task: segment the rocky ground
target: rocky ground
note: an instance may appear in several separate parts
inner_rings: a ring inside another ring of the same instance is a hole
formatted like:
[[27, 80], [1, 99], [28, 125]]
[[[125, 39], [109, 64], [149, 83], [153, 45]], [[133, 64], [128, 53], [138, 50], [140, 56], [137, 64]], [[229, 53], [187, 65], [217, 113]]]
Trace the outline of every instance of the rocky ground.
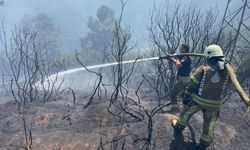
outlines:
[[[125, 123], [108, 113], [106, 109], [108, 102], [99, 102], [84, 109], [83, 101], [78, 100], [75, 109], [71, 99], [67, 96], [57, 100], [45, 103], [38, 103], [29, 104], [25, 112], [26, 124], [32, 128], [32, 150], [78, 150], [115, 149], [119, 150], [123, 148], [129, 150], [136, 150], [141, 149], [145, 143], [144, 137], [147, 138], [148, 120], [146, 116], [143, 121], [129, 122]], [[243, 117], [243, 107], [240, 102], [239, 97], [231, 97], [232, 101], [223, 106], [220, 117], [215, 129], [215, 139], [213, 143], [208, 149], [212, 150], [216, 149], [221, 150], [233, 150], [237, 149], [244, 150], [248, 150], [250, 147], [249, 138], [250, 140], [250, 128], [246, 123]], [[190, 126], [183, 131], [183, 139], [173, 137], [173, 130], [170, 124], [170, 120], [178, 116], [168, 113], [167, 109], [162, 113], [157, 113], [153, 119], [153, 132], [151, 144], [151, 149], [156, 150], [195, 149], [195, 143], [199, 142], [200, 133], [202, 129], [202, 113], [198, 113], [191, 119]], [[0, 150], [6, 150], [25, 149], [25, 138], [23, 124], [23, 120], [18, 116], [15, 102], [9, 101], [0, 104]], [[142, 103], [150, 112], [155, 103], [151, 102], [146, 101]]]

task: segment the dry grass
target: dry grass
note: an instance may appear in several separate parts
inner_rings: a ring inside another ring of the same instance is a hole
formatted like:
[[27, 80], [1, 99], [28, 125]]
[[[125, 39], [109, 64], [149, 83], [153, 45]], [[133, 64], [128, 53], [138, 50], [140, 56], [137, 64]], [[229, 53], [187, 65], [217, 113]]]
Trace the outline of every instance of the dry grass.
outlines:
[[[72, 110], [72, 103], [64, 99], [51, 102], [44, 104], [38, 103], [29, 105], [26, 111], [28, 124], [32, 122], [33, 144], [32, 146], [34, 150], [96, 150], [100, 144], [100, 136], [105, 149], [110, 149], [114, 144], [118, 144], [117, 149], [121, 149], [121, 145], [125, 142], [125, 149], [136, 150], [140, 149], [144, 143], [138, 139], [147, 137], [147, 118], [140, 122], [128, 123], [121, 122], [118, 118], [111, 116], [106, 110], [108, 103], [105, 102], [90, 106], [86, 109], [83, 109], [83, 105], [79, 101], [76, 108]], [[222, 119], [217, 124], [215, 131], [215, 141], [209, 149], [230, 149], [238, 147], [245, 150], [248, 145], [249, 146], [248, 142], [241, 142], [249, 139], [249, 129], [244, 124], [243, 120], [234, 116], [240, 115], [232, 113], [232, 111], [222, 111], [220, 115], [223, 115]], [[16, 105], [12, 102], [0, 105], [1, 110], [0, 117], [0, 140], [1, 150], [6, 150], [21, 149], [13, 146], [25, 146], [22, 121], [16, 113]], [[156, 114], [153, 120], [154, 126], [152, 141], [152, 148], [157, 150], [168, 149], [173, 149], [175, 142], [173, 136], [173, 130], [170, 124], [170, 120], [177, 117], [171, 114]], [[191, 124], [195, 132], [197, 143], [199, 140], [200, 134], [202, 127], [202, 114], [198, 112], [191, 120]], [[191, 139], [190, 131], [186, 128], [183, 133], [184, 137], [183, 149], [187, 149], [191, 147], [190, 143]], [[143, 102], [148, 110], [154, 104], [154, 102]], [[110, 141], [121, 138], [120, 140], [111, 144]]]

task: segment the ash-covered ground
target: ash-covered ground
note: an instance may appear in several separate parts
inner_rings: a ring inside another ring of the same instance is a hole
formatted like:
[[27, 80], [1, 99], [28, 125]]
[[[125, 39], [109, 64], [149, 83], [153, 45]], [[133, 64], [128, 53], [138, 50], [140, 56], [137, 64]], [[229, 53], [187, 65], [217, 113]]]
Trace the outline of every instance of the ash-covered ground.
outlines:
[[[31, 127], [32, 135], [32, 149], [37, 150], [85, 150], [106, 149], [122, 149], [137, 150], [142, 149], [145, 142], [143, 139], [147, 137], [148, 129], [148, 119], [144, 113], [144, 120], [138, 121], [125, 121], [113, 116], [107, 111], [108, 101], [95, 101], [97, 102], [84, 109], [84, 97], [78, 96], [75, 108], [70, 95], [65, 95], [58, 99], [44, 103], [37, 102], [27, 105], [24, 113], [27, 125]], [[215, 138], [213, 144], [208, 148], [211, 150], [233, 150], [237, 149], [244, 150], [248, 150], [250, 147], [249, 138], [250, 140], [250, 128], [245, 121], [244, 117], [243, 106], [237, 95], [233, 95], [229, 101], [221, 108], [220, 118], [217, 123], [215, 130]], [[193, 116], [188, 127], [183, 132], [183, 139], [179, 138], [174, 138], [173, 134], [173, 130], [170, 124], [170, 120], [178, 116], [168, 113], [169, 108], [165, 108], [164, 111], [157, 113], [153, 118], [153, 132], [151, 144], [151, 149], [157, 150], [176, 149], [196, 149], [194, 142], [198, 143], [202, 127], [202, 113], [200, 112]], [[9, 96], [2, 96], [1, 101], [9, 100], [0, 104], [0, 150], [15, 150], [24, 149], [25, 145], [25, 137], [23, 124], [23, 120], [18, 116], [16, 103]], [[149, 111], [155, 107], [155, 102], [143, 100], [142, 105]]]

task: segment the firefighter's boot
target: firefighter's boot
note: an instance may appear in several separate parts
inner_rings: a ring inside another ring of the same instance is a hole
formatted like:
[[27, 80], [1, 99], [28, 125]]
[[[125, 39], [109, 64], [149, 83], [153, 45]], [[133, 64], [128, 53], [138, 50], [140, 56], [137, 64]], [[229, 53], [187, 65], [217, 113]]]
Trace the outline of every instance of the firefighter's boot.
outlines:
[[184, 127], [178, 124], [178, 120], [177, 119], [173, 119], [172, 121], [171, 119], [171, 124], [174, 129], [174, 134], [182, 134], [182, 130], [186, 127]]

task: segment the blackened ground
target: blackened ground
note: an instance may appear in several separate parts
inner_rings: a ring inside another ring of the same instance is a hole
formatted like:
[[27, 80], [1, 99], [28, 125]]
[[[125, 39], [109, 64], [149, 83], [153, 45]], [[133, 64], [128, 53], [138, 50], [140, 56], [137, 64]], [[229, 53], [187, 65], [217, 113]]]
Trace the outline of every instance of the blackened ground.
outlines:
[[[147, 137], [147, 124], [148, 120], [146, 116], [143, 121], [126, 123], [108, 113], [106, 109], [109, 103], [102, 101], [83, 109], [85, 100], [78, 97], [77, 105], [73, 109], [73, 103], [69, 95], [58, 100], [45, 103], [37, 103], [29, 104], [25, 112], [26, 121], [32, 128], [33, 141], [32, 146], [32, 150], [96, 150], [102, 144], [104, 149], [116, 148], [120, 150], [124, 145], [124, 149], [133, 150], [143, 149], [142, 148], [146, 142], [142, 139]], [[234, 149], [247, 150], [250, 148], [250, 128], [245, 122], [243, 116], [243, 106], [238, 97], [233, 95], [229, 103], [223, 106], [220, 114], [220, 118], [215, 129], [215, 138], [213, 144], [207, 149], [214, 150], [236, 150]], [[156, 150], [164, 150], [168, 149], [173, 150], [191, 150], [196, 149], [196, 146], [199, 141], [203, 121], [201, 111], [193, 116], [188, 127], [183, 131], [183, 135], [174, 136], [173, 130], [170, 124], [170, 120], [179, 116], [168, 113], [168, 107], [164, 112], [156, 114], [153, 119], [153, 132], [151, 144], [151, 149]], [[25, 142], [22, 121], [17, 114], [15, 102], [11, 101], [0, 105], [0, 150], [20, 150], [20, 146], [24, 146]], [[157, 104], [154, 102], [143, 100], [142, 104], [150, 111]]]

